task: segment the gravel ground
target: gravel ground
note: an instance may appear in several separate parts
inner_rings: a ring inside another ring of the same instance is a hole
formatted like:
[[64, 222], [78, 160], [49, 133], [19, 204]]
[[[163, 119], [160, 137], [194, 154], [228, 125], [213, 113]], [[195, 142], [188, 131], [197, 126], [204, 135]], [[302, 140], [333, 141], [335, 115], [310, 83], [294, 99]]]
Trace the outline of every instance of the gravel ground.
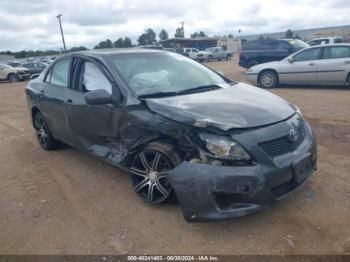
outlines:
[[[270, 91], [298, 105], [313, 128], [319, 142], [319, 159], [318, 170], [305, 187], [272, 208], [258, 214], [218, 223], [190, 224], [184, 221], [180, 208], [175, 205], [166, 205], [151, 207], [144, 204], [133, 192], [127, 175], [103, 162], [69, 147], [65, 147], [56, 151], [46, 152], [39, 147], [29, 121], [24, 92], [25, 82], [12, 84], [0, 83], [0, 254], [185, 254], [350, 254], [350, 90], [344, 88], [322, 87], [287, 87], [277, 88]], [[238, 81], [244, 81], [244, 71], [237, 66], [237, 60], [214, 62], [207, 64], [212, 68], [222, 71], [228, 76]]]

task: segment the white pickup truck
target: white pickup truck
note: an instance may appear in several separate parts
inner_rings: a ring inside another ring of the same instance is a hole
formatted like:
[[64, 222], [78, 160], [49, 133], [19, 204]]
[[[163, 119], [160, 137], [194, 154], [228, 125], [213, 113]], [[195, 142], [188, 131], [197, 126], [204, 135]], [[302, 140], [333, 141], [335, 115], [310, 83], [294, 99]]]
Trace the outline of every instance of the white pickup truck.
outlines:
[[188, 57], [198, 61], [204, 61], [208, 59], [208, 55], [209, 55], [207, 52], [198, 50], [197, 48], [183, 48], [181, 51], [182, 54]]
[[233, 56], [233, 52], [227, 51], [226, 51], [221, 47], [210, 47], [212, 48], [208, 48], [204, 51], [208, 52], [208, 61], [218, 60], [219, 61], [223, 59], [227, 60], [231, 60], [232, 56]]

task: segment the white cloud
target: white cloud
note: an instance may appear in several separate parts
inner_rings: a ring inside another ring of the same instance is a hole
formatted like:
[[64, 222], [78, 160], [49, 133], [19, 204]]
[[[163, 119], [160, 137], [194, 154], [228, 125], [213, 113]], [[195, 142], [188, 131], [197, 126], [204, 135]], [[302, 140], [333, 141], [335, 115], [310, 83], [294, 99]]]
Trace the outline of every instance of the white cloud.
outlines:
[[243, 34], [283, 31], [289, 29], [301, 29], [349, 24], [348, 15], [350, 11], [348, 0], [334, 0], [330, 2], [325, 0], [287, 0], [283, 1], [269, 0], [232, 1], [228, 0], [179, 0], [175, 1], [161, 0], [148, 1], [140, 0], [34, 0], [0, 0], [0, 50], [43, 49], [56, 49], [61, 47], [60, 31], [55, 16], [62, 12], [62, 20], [66, 41], [68, 47], [83, 45], [91, 48], [100, 41], [109, 38], [113, 41], [120, 37], [130, 36], [135, 43], [138, 36], [148, 27], [153, 28], [157, 33], [164, 27], [172, 37], [180, 21], [186, 21], [185, 30], [187, 36], [193, 32], [201, 30], [211, 35], [218, 34], [236, 34], [240, 28]]

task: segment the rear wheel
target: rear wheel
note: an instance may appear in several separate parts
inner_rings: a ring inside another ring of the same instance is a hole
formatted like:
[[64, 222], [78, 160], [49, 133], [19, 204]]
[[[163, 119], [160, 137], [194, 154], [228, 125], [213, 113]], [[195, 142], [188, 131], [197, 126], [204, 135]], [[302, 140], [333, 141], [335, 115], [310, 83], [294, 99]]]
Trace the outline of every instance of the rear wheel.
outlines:
[[210, 54], [208, 57], [208, 61], [212, 61], [213, 59], [213, 58]]
[[36, 133], [38, 141], [42, 148], [46, 150], [52, 150], [57, 148], [60, 142], [53, 137], [43, 116], [40, 112], [37, 112], [34, 117], [34, 126]]
[[145, 202], [152, 205], [164, 202], [172, 195], [172, 188], [166, 176], [167, 172], [177, 166], [181, 161], [180, 156], [175, 147], [169, 144], [158, 142], [152, 142], [141, 150], [135, 156], [130, 168], [132, 183], [135, 193]]
[[267, 70], [260, 73], [258, 80], [259, 85], [264, 88], [273, 88], [277, 86], [278, 84], [278, 77], [276, 73], [274, 71], [270, 70]]
[[20, 79], [18, 75], [16, 74], [13, 74], [9, 75], [8, 79], [10, 83], [18, 82]]

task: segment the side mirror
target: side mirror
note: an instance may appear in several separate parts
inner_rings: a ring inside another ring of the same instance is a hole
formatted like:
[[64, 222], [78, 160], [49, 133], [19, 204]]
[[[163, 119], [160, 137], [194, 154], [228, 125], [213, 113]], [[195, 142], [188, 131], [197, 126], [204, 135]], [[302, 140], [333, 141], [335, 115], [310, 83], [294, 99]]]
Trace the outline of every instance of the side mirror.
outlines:
[[114, 102], [111, 94], [106, 91], [107, 90], [101, 89], [96, 90], [90, 91], [85, 94], [85, 100], [87, 104], [91, 105], [95, 105], [110, 104]]
[[292, 62], [294, 61], [292, 57], [290, 58], [289, 58], [286, 60], [290, 63], [294, 63]]

